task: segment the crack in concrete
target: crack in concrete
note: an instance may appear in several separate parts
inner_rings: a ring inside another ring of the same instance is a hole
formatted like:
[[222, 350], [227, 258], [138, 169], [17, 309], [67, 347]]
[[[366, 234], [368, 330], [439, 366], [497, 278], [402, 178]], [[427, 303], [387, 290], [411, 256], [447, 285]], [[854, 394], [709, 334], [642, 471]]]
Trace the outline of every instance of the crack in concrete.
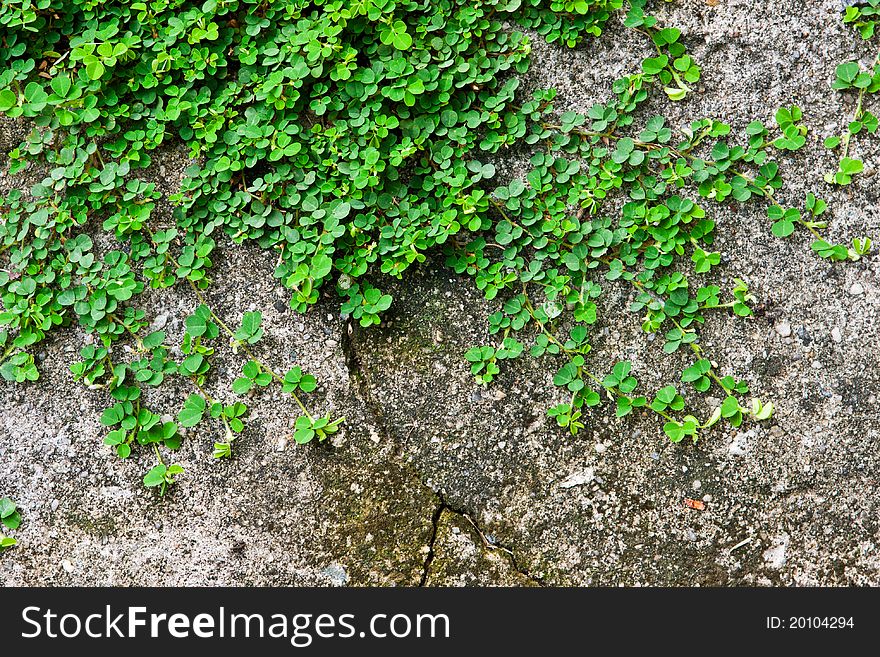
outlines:
[[382, 409], [373, 395], [369, 381], [369, 375], [365, 370], [354, 342], [354, 328], [348, 320], [343, 326], [340, 344], [349, 378], [356, 395], [368, 408], [373, 415], [383, 420], [382, 429], [384, 429], [384, 418], [381, 414]]
[[[348, 321], [343, 328], [340, 343], [349, 377], [356, 396], [360, 399], [372, 417], [378, 431], [393, 443], [397, 442], [393, 433], [388, 429], [383, 407], [373, 392], [369, 374], [364, 366], [357, 349], [355, 337], [356, 328]], [[538, 586], [546, 586], [545, 580], [530, 573], [520, 565], [513, 550], [507, 546], [494, 540], [490, 540], [469, 511], [450, 505], [443, 495], [431, 489], [432, 494], [436, 496], [438, 503], [431, 513], [431, 532], [428, 544], [428, 550], [423, 565], [422, 572], [418, 586], [425, 587], [430, 574], [431, 566], [435, 556], [435, 546], [441, 518], [444, 511], [448, 511], [466, 519], [480, 537], [485, 549], [502, 551], [507, 555], [512, 569], [521, 576]], [[403, 467], [423, 486], [430, 489], [423, 481], [418, 471], [409, 463], [403, 462]], [[400, 459], [403, 454], [405, 443], [398, 443], [394, 458]]]
[[423, 565], [422, 572], [418, 586], [424, 588], [430, 575], [430, 571], [435, 555], [435, 546], [438, 533], [440, 520], [444, 511], [447, 507], [442, 498], [438, 495], [439, 503], [432, 515], [432, 530], [428, 545], [428, 551]]
[[444, 511], [457, 515], [465, 519], [475, 530], [482, 540], [484, 549], [491, 550], [499, 550], [507, 555], [511, 569], [537, 586], [546, 586], [544, 579], [533, 574], [519, 564], [514, 551], [510, 547], [495, 540], [490, 540], [486, 534], [469, 511], [450, 505], [441, 494], [436, 493], [439, 503], [432, 515], [432, 533], [429, 545], [429, 550], [425, 559], [421, 581], [419, 586], [425, 586], [430, 574], [431, 566], [435, 556], [435, 546], [441, 517]]
[[[376, 397], [373, 392], [369, 373], [364, 366], [357, 349], [355, 337], [356, 327], [349, 321], [343, 326], [340, 344], [349, 378], [356, 397], [360, 399], [372, 417], [378, 431], [392, 443], [396, 443], [394, 436], [388, 428], [383, 407]], [[395, 458], [401, 458], [406, 443], [398, 443], [395, 453]]]

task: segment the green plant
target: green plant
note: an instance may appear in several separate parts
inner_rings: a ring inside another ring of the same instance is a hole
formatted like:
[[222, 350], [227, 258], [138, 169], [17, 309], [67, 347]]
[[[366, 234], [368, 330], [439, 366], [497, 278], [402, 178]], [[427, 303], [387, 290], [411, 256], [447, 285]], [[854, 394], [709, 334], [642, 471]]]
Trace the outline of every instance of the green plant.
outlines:
[[[703, 351], [698, 330], [715, 312], [750, 317], [754, 296], [743, 280], [724, 292], [712, 279], [720, 262], [710, 204], [755, 201], [767, 204], [768, 231], [782, 238], [806, 229], [819, 255], [833, 258], [839, 247], [824, 244], [818, 199], [803, 208], [784, 207], [775, 199], [784, 182], [773, 155], [803, 147], [807, 133], [797, 106], [778, 110], [779, 137], [755, 120], [738, 136], [719, 120], [699, 119], [677, 131], [660, 114], [643, 120], [640, 111], [652, 94], [676, 103], [685, 100], [702, 74], [678, 28], [659, 26], [643, 0], [503, 0], [423, 2], [412, 0], [154, 0], [146, 2], [75, 0], [9, 0], [0, 9], [0, 113], [29, 120], [34, 128], [9, 157], [13, 175], [35, 160], [50, 173], [27, 194], [15, 189], [3, 200], [0, 227], [2, 377], [21, 382], [38, 378], [31, 351], [54, 328], [76, 322], [96, 338], [71, 368], [75, 378], [108, 394], [112, 403], [102, 416], [109, 444], [122, 459], [141, 448], [156, 459], [144, 482], [164, 492], [182, 471], [161, 456], [180, 447], [180, 426], [215, 432], [214, 457], [228, 457], [245, 426], [247, 407], [219, 392], [210, 396], [212, 359], [227, 346], [244, 361], [231, 393], [240, 395], [278, 384], [298, 408], [295, 442], [325, 441], [344, 420], [308, 410], [302, 395], [314, 393], [318, 382], [299, 368], [277, 373], [257, 354], [264, 331], [260, 312], [245, 312], [238, 327], [213, 313], [204, 295], [217, 243], [252, 241], [273, 254], [275, 276], [290, 292], [290, 307], [302, 313], [335, 290], [343, 314], [366, 327], [379, 324], [394, 299], [380, 287], [432, 253], [442, 252], [450, 269], [469, 276], [497, 309], [488, 320], [492, 344], [476, 345], [464, 355], [477, 381], [487, 385], [500, 375], [503, 363], [524, 355], [552, 360], [561, 401], [548, 412], [572, 435], [584, 426], [586, 410], [611, 399], [619, 416], [644, 408], [660, 415], [670, 440], [694, 439], [721, 418], [765, 420], [772, 405], [741, 401], [735, 414], [713, 409], [704, 423], [675, 388], [639, 395], [631, 364], [619, 363], [603, 376], [590, 368], [591, 335], [607, 287], [625, 285], [644, 332], [661, 335], [664, 352], [689, 351], [698, 361], [685, 380], [699, 393], [717, 387], [727, 399], [749, 391]], [[529, 69], [531, 46], [524, 29], [571, 48], [597, 35], [618, 10], [652, 50], [636, 71], [613, 82], [611, 96], [582, 113], [555, 111], [553, 89], [521, 94], [518, 75]], [[163, 331], [147, 333], [149, 323], [136, 302], [145, 288], [168, 288], [182, 283], [190, 287], [200, 303], [186, 320], [179, 362]], [[159, 192], [140, 176], [157, 148], [173, 139], [184, 143], [195, 163], [187, 170], [171, 221], [155, 212]], [[174, 420], [166, 420], [143, 404], [143, 391], [174, 376], [191, 388]], [[500, 185], [492, 161], [515, 148], [530, 154], [527, 174]], [[861, 94], [872, 86], [848, 66], [838, 77]], [[89, 234], [97, 217], [112, 246], [98, 250]], [[860, 237], [846, 255], [865, 256], [871, 243]], [[842, 158], [840, 174], [852, 177], [856, 166]], [[869, 130], [873, 123], [864, 111], [856, 117]]]
[[489, 384], [500, 371], [497, 361], [516, 358], [523, 353], [523, 344], [512, 338], [506, 336], [498, 348], [490, 346], [477, 347], [467, 351], [464, 358], [471, 363], [471, 372], [479, 382]]
[[153, 467], [143, 478], [143, 482], [146, 487], [158, 487], [160, 495], [164, 495], [167, 487], [175, 483], [175, 476], [184, 472], [184, 470], [179, 464], [173, 464], [167, 467], [163, 462]]
[[807, 127], [800, 123], [803, 117], [801, 109], [795, 105], [788, 108], [780, 108], [775, 115], [776, 122], [783, 134], [772, 143], [775, 147], [783, 150], [796, 151], [805, 145], [806, 141]]
[[7, 529], [13, 530], [18, 528], [21, 522], [21, 515], [13, 501], [8, 498], [2, 498], [0, 501], [0, 520]]
[[[232, 457], [234, 442], [244, 430], [248, 407], [242, 402], [225, 403], [209, 395], [204, 388], [211, 366], [211, 358], [215, 353], [215, 340], [225, 331], [234, 354], [241, 351], [249, 358], [242, 367], [242, 375], [232, 384], [232, 392], [243, 395], [255, 387], [265, 387], [276, 381], [293, 398], [303, 414], [302, 418], [322, 441], [338, 429], [344, 418], [332, 419], [329, 415], [314, 420], [297, 394], [313, 392], [317, 386], [316, 379], [295, 366], [282, 377], [254, 355], [250, 349], [263, 337], [262, 316], [258, 311], [244, 312], [240, 327], [234, 330], [208, 307], [198, 288], [194, 287], [202, 303], [184, 320], [185, 331], [179, 348], [185, 357], [179, 362], [171, 360], [164, 330], [153, 332], [143, 337], [135, 334], [135, 359], [125, 363], [114, 363], [110, 358], [108, 349], [88, 345], [80, 352], [84, 360], [70, 366], [76, 379], [82, 377], [93, 387], [106, 388], [116, 403], [105, 410], [101, 418], [102, 424], [111, 428], [104, 440], [122, 459], [129, 458], [135, 446], [150, 447], [157, 463], [144, 478], [145, 487], [159, 487], [160, 496], [176, 481], [176, 476], [185, 472], [177, 463], [166, 467], [160, 448], [172, 451], [179, 449], [181, 442], [179, 427], [192, 428], [209, 419], [218, 421], [223, 431], [214, 443], [213, 455], [216, 459]], [[157, 386], [173, 374], [189, 380], [195, 391], [186, 398], [174, 421], [164, 421], [141, 404], [142, 386]]]
[[[839, 91], [855, 91], [857, 95], [854, 113], [842, 134], [829, 137], [824, 141], [825, 147], [832, 150], [840, 148], [841, 153], [837, 171], [828, 172], [825, 176], [826, 182], [839, 185], [849, 185], [855, 176], [864, 170], [863, 161], [849, 157], [852, 137], [864, 132], [872, 135], [876, 133], [880, 124], [877, 116], [866, 109], [865, 104], [868, 97], [880, 91], [880, 51], [871, 65], [866, 71], [857, 60], [845, 62], [837, 66], [832, 88]], [[880, 0], [868, 0], [847, 7], [844, 16], [844, 23], [854, 25], [859, 31], [862, 39], [869, 40], [874, 36], [877, 16], [880, 9]]]
[[858, 29], [863, 39], [868, 40], [874, 35], [877, 21], [880, 14], [880, 0], [860, 0], [857, 2], [852, 2], [846, 7], [843, 19], [844, 23], [852, 25]]
[[[10, 530], [15, 530], [20, 526], [21, 520], [21, 514], [17, 509], [15, 504], [10, 498], [2, 498], [0, 501], [0, 522], [6, 528]], [[0, 532], [0, 551], [4, 550], [17, 544], [17, 539], [5, 536]]]

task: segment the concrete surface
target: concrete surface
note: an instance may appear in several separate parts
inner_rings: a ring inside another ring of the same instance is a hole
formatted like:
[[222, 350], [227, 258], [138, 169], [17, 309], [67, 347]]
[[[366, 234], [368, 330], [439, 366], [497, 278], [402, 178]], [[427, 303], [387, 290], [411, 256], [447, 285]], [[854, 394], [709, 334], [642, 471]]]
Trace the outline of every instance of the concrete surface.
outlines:
[[[586, 430], [572, 439], [545, 417], [547, 407], [560, 401], [552, 384], [553, 362], [522, 359], [487, 389], [474, 384], [462, 355], [468, 347], [487, 342], [486, 317], [494, 310], [469, 281], [451, 274], [437, 257], [388, 288], [396, 299], [382, 326], [363, 331], [339, 317], [337, 299], [326, 298], [305, 317], [294, 313], [256, 246], [221, 248], [208, 296], [218, 314], [237, 322], [241, 310], [262, 309], [267, 335], [257, 352], [278, 368], [299, 364], [316, 375], [321, 387], [309, 397], [314, 407], [346, 415], [345, 428], [333, 445], [287, 445], [295, 410], [281, 395], [262, 394], [252, 400], [252, 421], [229, 462], [211, 458], [211, 431], [191, 431], [178, 458], [187, 470], [174, 491], [162, 499], [140, 485], [148, 460], [121, 462], [102, 445], [99, 415], [108, 398], [73, 381], [67, 367], [88, 338], [78, 327], [60, 331], [40, 348], [41, 381], [31, 386], [0, 385], [0, 495], [15, 498], [23, 514], [18, 547], [0, 555], [0, 581], [5, 584], [516, 585], [703, 585], [880, 584], [878, 356], [880, 298], [877, 257], [832, 266], [813, 255], [806, 235], [774, 239], [761, 204], [706, 206], [718, 223], [719, 250], [730, 257], [719, 273], [724, 282], [745, 278], [761, 306], [747, 322], [717, 314], [704, 327], [702, 342], [724, 372], [744, 377], [758, 396], [775, 402], [779, 410], [771, 423], [715, 430], [699, 446], [669, 444], [655, 418], [640, 415], [619, 422], [607, 408], [591, 413]], [[842, 127], [853, 109], [852, 98], [829, 89], [836, 65], [854, 56], [873, 62], [874, 52], [839, 21], [840, 0], [767, 2], [690, 0], [657, 7], [663, 23], [679, 27], [704, 73], [694, 95], [679, 105], [657, 101], [644, 113], [663, 112], [674, 127], [704, 116], [722, 119], [739, 131], [755, 118], [770, 124], [779, 105], [800, 104], [811, 132], [806, 149], [779, 162], [787, 184], [783, 199], [797, 205], [811, 189], [829, 202], [832, 238], [879, 234], [875, 168], [880, 160], [877, 138], [858, 137], [852, 151], [865, 159], [868, 172], [849, 188], [829, 188], [821, 176], [836, 164], [820, 141]], [[573, 52], [536, 41], [528, 86], [557, 86], [560, 109], [584, 110], [608, 93], [613, 78], [635, 68], [647, 51], [643, 37], [614, 24], [601, 39]], [[596, 371], [627, 357], [647, 389], [677, 380], [685, 357], [666, 357], [626, 310], [632, 292], [609, 286], [592, 356]], [[182, 286], [140, 300], [149, 317], [163, 319], [171, 341], [182, 335], [183, 319], [197, 304], [187, 288]], [[229, 354], [217, 359], [208, 391], [225, 396], [243, 361]], [[153, 168], [170, 192], [187, 164], [179, 153], [168, 152]], [[168, 384], [148, 396], [152, 407], [173, 413], [189, 390]], [[18, 123], [4, 125], [3, 150], [13, 147], [27, 128]], [[685, 507], [684, 498], [705, 500], [703, 512]], [[2, 188], [26, 184], [26, 178], [0, 178]]]

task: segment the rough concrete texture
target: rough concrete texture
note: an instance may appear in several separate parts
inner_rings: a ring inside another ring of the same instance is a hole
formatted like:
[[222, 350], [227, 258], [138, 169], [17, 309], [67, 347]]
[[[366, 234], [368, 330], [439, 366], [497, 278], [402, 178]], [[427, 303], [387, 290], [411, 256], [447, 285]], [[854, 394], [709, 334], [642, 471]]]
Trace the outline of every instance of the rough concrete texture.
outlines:
[[[758, 396], [776, 402], [778, 414], [771, 423], [715, 430], [699, 446], [668, 444], [656, 419], [644, 415], [616, 421], [608, 408], [591, 413], [586, 430], [573, 439], [547, 420], [546, 407], [559, 402], [552, 381], [554, 362], [522, 359], [489, 388], [476, 386], [461, 355], [467, 347], [487, 343], [486, 316], [494, 310], [468, 280], [456, 277], [437, 258], [388, 286], [396, 300], [382, 327], [364, 330], [339, 317], [337, 300], [326, 298], [304, 318], [285, 308], [286, 294], [271, 276], [272, 264], [254, 247], [224, 247], [216, 259], [209, 299], [219, 314], [237, 322], [243, 310], [262, 309], [267, 336], [258, 353], [279, 368], [297, 363], [318, 376], [321, 386], [309, 399], [316, 408], [347, 415], [345, 429], [332, 445], [299, 448], [287, 443], [295, 410], [281, 395], [262, 394], [252, 400], [253, 420], [230, 461], [212, 460], [210, 431], [192, 432], [178, 457], [187, 473], [164, 500], [140, 486], [147, 458], [120, 462], [102, 444], [98, 416], [108, 397], [73, 382], [66, 368], [88, 337], [77, 327], [58, 332], [40, 351], [42, 378], [36, 385], [0, 387], [0, 494], [15, 498], [24, 514], [17, 548], [0, 555], [0, 581], [9, 584], [635, 585], [880, 584], [878, 365], [879, 259], [830, 265], [812, 254], [807, 235], [773, 239], [762, 204], [708, 206], [718, 225], [722, 286], [744, 277], [760, 302], [755, 318], [743, 320], [717, 314], [703, 328], [703, 344], [724, 372], [744, 377]], [[839, 21], [840, 2], [695, 0], [657, 5], [663, 23], [681, 28], [704, 77], [685, 103], [654, 102], [645, 114], [664, 113], [676, 127], [706, 115], [732, 124], [735, 134], [756, 118], [770, 125], [777, 107], [796, 103], [803, 108], [810, 135], [806, 149], [779, 162], [787, 184], [782, 199], [797, 205], [811, 189], [829, 202], [831, 235], [840, 240], [867, 233], [880, 236], [875, 171], [880, 155], [877, 138], [857, 137], [852, 152], [865, 160], [869, 171], [849, 188], [829, 188], [821, 175], [836, 165], [820, 140], [844, 127], [854, 100], [829, 89], [837, 63], [856, 57], [870, 64], [875, 54]], [[573, 52], [534, 41], [535, 62], [527, 86], [556, 86], [561, 108], [583, 110], [609, 93], [612, 78], [635, 69], [648, 50], [643, 37], [615, 23], [600, 40]], [[624, 286], [609, 285], [593, 340], [595, 370], [627, 357], [648, 390], [678, 379], [685, 356], [666, 357], [625, 309], [633, 294]], [[143, 308], [177, 340], [196, 301], [185, 287], [142, 298]], [[243, 361], [227, 353], [217, 361], [208, 391], [224, 396]], [[151, 406], [172, 412], [190, 390], [166, 385], [150, 394]], [[186, 161], [173, 151], [156, 164], [158, 176], [172, 190]], [[22, 126], [9, 125], [4, 139], [7, 149], [21, 138]], [[704, 500], [705, 511], [686, 508], [684, 498]]]

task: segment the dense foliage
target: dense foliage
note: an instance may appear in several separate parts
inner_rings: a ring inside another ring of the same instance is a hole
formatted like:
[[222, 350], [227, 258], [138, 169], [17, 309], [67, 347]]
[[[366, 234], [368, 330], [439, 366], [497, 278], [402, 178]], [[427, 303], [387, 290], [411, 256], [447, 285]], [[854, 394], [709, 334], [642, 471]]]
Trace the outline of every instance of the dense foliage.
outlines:
[[[342, 418], [312, 416], [299, 396], [315, 389], [315, 379], [298, 368], [277, 374], [251, 351], [262, 335], [260, 313], [246, 313], [234, 329], [203, 304], [188, 318], [179, 363], [163, 331], [143, 335], [148, 322], [135, 300], [144, 287], [164, 288], [185, 280], [198, 292], [208, 286], [212, 252], [220, 239], [255, 242], [276, 254], [276, 275], [290, 291], [292, 308], [304, 312], [325, 291], [341, 296], [341, 311], [369, 327], [394, 301], [380, 289], [382, 276], [400, 276], [433, 249], [444, 249], [450, 267], [469, 276], [500, 308], [489, 320], [496, 344], [476, 347], [465, 355], [478, 381], [489, 383], [502, 362], [524, 353], [565, 357], [554, 379], [571, 397], [549, 413], [574, 434], [583, 424], [583, 410], [610, 396], [620, 416], [644, 406], [663, 416], [667, 436], [677, 442], [719, 421], [769, 418], [773, 405], [742, 401], [746, 384], [722, 373], [700, 347], [697, 328], [711, 311], [749, 316], [752, 297], [743, 281], [724, 291], [712, 283], [714, 222], [694, 199], [766, 199], [773, 234], [785, 238], [799, 226], [816, 234], [816, 252], [833, 259], [857, 258], [868, 249], [862, 241], [850, 249], [821, 240], [823, 202], [810, 195], [802, 210], [781, 207], [773, 196], [782, 183], [772, 150], [796, 150], [805, 143], [798, 107], [779, 110], [777, 136], [755, 121], [738, 144], [719, 121], [698, 120], [676, 136], [660, 115], [636, 125], [637, 108], [655, 91], [676, 102], [684, 99], [701, 74], [674, 27], [660, 28], [638, 0], [629, 3], [624, 24], [642, 33], [655, 50], [638, 71], [614, 82], [612, 98], [582, 114], [554, 112], [552, 89], [522, 98], [518, 76], [531, 64], [529, 32], [571, 48], [600, 33], [623, 0], [352, 1], [232, 0], [126, 2], [87, 0], [9, 0], [0, 9], [0, 112], [31, 121], [35, 127], [11, 156], [11, 173], [38, 162], [46, 177], [29, 191], [13, 191], [4, 202], [0, 241], [7, 263], [0, 273], [3, 377], [21, 382], [38, 378], [31, 350], [54, 327], [76, 321], [102, 341], [85, 347], [72, 372], [91, 386], [105, 386], [114, 399], [101, 421], [111, 429], [105, 441], [125, 459], [136, 444], [153, 447], [158, 462], [143, 482], [164, 489], [182, 469], [164, 463], [158, 446], [177, 448], [179, 429], [212, 417], [225, 430], [214, 455], [228, 457], [248, 411], [243, 403], [212, 399], [202, 388], [221, 332], [248, 358], [232, 390], [239, 395], [273, 383], [292, 395], [301, 411], [294, 436], [300, 444], [335, 433]], [[685, 409], [685, 398], [673, 384], [641, 397], [629, 363], [620, 363], [604, 377], [588, 370], [589, 326], [596, 321], [603, 280], [631, 283], [645, 331], [664, 335], [664, 350], [690, 349], [695, 358], [681, 380], [702, 392], [716, 385], [726, 400], [710, 417], [700, 421]], [[159, 192], [139, 171], [149, 167], [154, 149], [173, 141], [183, 142], [195, 161], [178, 195], [172, 224], [155, 215]], [[140, 404], [142, 386], [159, 385], [166, 376], [185, 376], [195, 388], [172, 423]], [[498, 185], [493, 161], [514, 145], [531, 148], [531, 169], [525, 178]], [[125, 363], [113, 344], [126, 335], [135, 343], [136, 358]], [[99, 227], [115, 238], [116, 246], [102, 250], [91, 237]]]

